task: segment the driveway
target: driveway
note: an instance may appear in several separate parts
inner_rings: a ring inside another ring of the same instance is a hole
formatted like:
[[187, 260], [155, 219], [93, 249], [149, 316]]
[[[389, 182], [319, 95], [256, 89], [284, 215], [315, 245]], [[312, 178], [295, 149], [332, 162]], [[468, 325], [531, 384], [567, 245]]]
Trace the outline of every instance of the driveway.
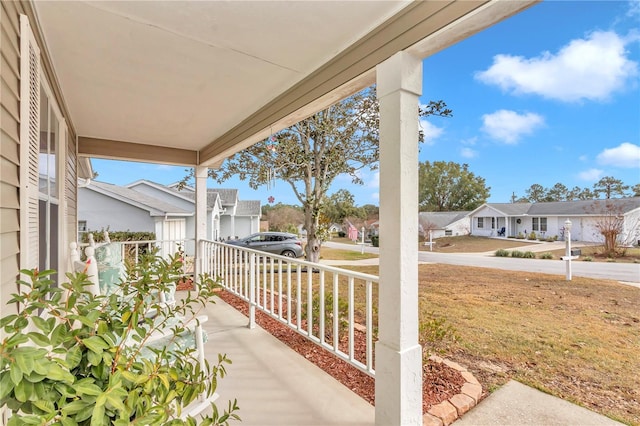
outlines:
[[[566, 262], [561, 260], [525, 259], [520, 258], [494, 257], [493, 252], [481, 253], [441, 253], [420, 251], [418, 256], [421, 263], [438, 263], [499, 269], [519, 271], [537, 272], [550, 274], [565, 275], [566, 271]], [[615, 280], [640, 287], [640, 264], [599, 262], [572, 261], [572, 275], [584, 277]], [[520, 250], [524, 251], [528, 250], [542, 252], [556, 249], [565, 245], [561, 242], [555, 242], [524, 246]], [[361, 251], [361, 246], [341, 243], [325, 242], [324, 246], [346, 250]], [[365, 246], [363, 251], [371, 253], [379, 253], [379, 248], [369, 246]], [[347, 264], [341, 260], [341, 264]], [[324, 261], [328, 263], [334, 262]]]

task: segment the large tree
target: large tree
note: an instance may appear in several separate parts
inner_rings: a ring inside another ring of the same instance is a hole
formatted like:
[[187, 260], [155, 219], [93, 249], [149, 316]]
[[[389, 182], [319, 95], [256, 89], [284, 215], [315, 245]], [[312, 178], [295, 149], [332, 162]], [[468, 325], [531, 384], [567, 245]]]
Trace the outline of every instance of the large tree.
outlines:
[[289, 205], [281, 203], [278, 203], [274, 205], [265, 205], [262, 209], [263, 219], [268, 221], [269, 225], [269, 230], [273, 231], [288, 232], [298, 232], [297, 226], [303, 222], [304, 216], [302, 209], [298, 206]]
[[629, 186], [624, 184], [621, 180], [614, 178], [610, 176], [605, 176], [593, 185], [593, 191], [598, 198], [603, 193], [606, 199], [615, 198], [616, 195], [620, 197], [625, 197], [625, 191], [629, 189]]
[[[376, 169], [379, 156], [378, 105], [374, 86], [360, 92], [254, 145], [225, 160], [218, 170], [209, 169], [209, 176], [220, 182], [234, 176], [247, 180], [250, 186], [255, 189], [275, 179], [287, 182], [302, 205], [307, 236], [306, 256], [309, 261], [318, 261], [321, 242], [317, 231], [320, 215], [328, 188], [338, 175], [345, 174], [350, 176], [353, 183], [363, 184], [359, 171], [364, 168]], [[416, 112], [421, 116], [437, 115], [450, 116], [451, 112], [443, 101], [431, 102]], [[420, 141], [424, 138], [420, 131]]]
[[458, 211], [473, 210], [486, 202], [490, 194], [490, 187], [486, 186], [484, 178], [477, 176], [469, 170], [468, 165], [451, 162], [438, 161], [432, 162], [426, 161], [419, 164], [419, 205], [421, 211]]
[[366, 218], [366, 211], [356, 206], [353, 194], [349, 191], [345, 189], [341, 189], [329, 196], [328, 196], [323, 208], [323, 214], [328, 218], [331, 223], [336, 223], [341, 224], [345, 218], [349, 217]]

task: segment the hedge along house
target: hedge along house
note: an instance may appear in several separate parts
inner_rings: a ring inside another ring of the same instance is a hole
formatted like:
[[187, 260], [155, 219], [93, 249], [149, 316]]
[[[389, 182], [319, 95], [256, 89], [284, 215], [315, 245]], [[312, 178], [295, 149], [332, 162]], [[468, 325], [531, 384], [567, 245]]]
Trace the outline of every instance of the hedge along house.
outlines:
[[[5, 305], [16, 284], [20, 268], [55, 267], [64, 273], [67, 246], [77, 235], [77, 177], [91, 177], [82, 167], [82, 157], [118, 159], [195, 167], [196, 185], [196, 239], [205, 239], [207, 168], [216, 167], [228, 156], [376, 82], [380, 106], [380, 226], [381, 230], [379, 332], [376, 347], [376, 423], [381, 424], [421, 424], [421, 348], [418, 342], [417, 233], [418, 100], [422, 92], [422, 59], [534, 4], [536, 1], [458, 1], [286, 2], [45, 2], [26, 0], [2, 2], [0, 10], [1, 42], [1, 212], [1, 294], [3, 314], [19, 307]], [[39, 172], [45, 173], [49, 185], [39, 188]]]
[[486, 203], [469, 214], [471, 221], [471, 234], [478, 236], [498, 236], [498, 232], [505, 227], [504, 237], [523, 237], [535, 233], [536, 237], [557, 237], [562, 240], [564, 236], [564, 223], [568, 218], [572, 223], [571, 236], [572, 240], [597, 243], [602, 243], [604, 239], [599, 229], [609, 229], [615, 226], [619, 231], [618, 242], [623, 245], [637, 244], [640, 239], [640, 196], [630, 198], [530, 203]]

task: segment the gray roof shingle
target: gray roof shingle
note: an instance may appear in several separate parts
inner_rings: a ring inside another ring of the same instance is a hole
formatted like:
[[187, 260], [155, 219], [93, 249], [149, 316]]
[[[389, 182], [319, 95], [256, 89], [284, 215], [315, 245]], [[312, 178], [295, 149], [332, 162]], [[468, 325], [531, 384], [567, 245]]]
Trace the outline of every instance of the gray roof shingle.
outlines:
[[165, 214], [188, 215], [193, 213], [164, 201], [158, 200], [158, 199], [129, 188], [108, 183], [96, 181], [92, 181], [87, 188], [90, 189], [95, 189], [99, 192], [105, 192], [116, 196], [119, 198], [141, 205], [151, 212], [155, 212], [159, 214]]

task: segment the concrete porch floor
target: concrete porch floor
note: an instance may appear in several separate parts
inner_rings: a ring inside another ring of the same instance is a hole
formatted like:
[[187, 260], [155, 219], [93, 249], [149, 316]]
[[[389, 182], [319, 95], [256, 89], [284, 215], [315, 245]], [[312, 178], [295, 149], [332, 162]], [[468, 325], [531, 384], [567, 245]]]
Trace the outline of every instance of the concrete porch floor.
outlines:
[[243, 422], [233, 422], [239, 425], [294, 425], [298, 426], [315, 425], [371, 425], [375, 424], [374, 407], [310, 362], [258, 326], [251, 330], [247, 328], [248, 319], [223, 301], [216, 298], [216, 304], [207, 307], [205, 313], [210, 317], [204, 328], [208, 335], [206, 347], [207, 358], [212, 362], [217, 360], [218, 353], [225, 353], [233, 363], [226, 367], [228, 375], [219, 381], [217, 392], [220, 396], [216, 401], [219, 411], [226, 409], [228, 400], [237, 399], [240, 409], [238, 413]]

